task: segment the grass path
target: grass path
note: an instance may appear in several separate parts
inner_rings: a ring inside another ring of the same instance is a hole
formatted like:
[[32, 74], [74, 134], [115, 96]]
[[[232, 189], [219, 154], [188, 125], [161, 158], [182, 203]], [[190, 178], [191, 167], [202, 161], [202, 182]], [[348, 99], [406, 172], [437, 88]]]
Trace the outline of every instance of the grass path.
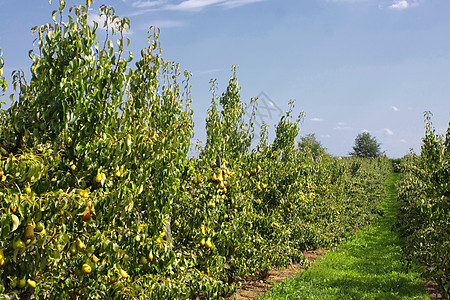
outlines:
[[395, 199], [396, 193], [395, 183], [398, 179], [398, 174], [393, 174], [388, 181], [388, 189], [389, 195], [381, 208], [384, 212], [384, 216], [377, 222], [360, 231], [353, 237], [325, 255], [322, 259], [309, 269], [273, 288], [271, 292], [263, 296], [262, 299], [364, 299], [429, 299], [427, 292], [423, 288], [418, 273], [411, 271], [407, 273], [402, 267], [400, 242], [396, 233], [391, 231], [398, 211], [397, 203]]

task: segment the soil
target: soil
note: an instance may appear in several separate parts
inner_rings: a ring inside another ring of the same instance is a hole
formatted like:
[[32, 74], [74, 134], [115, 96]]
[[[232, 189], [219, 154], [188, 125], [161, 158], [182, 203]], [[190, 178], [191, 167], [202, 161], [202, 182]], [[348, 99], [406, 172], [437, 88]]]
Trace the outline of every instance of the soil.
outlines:
[[436, 300], [443, 299], [442, 295], [440, 294], [439, 287], [438, 283], [434, 281], [430, 281], [426, 283], [425, 288], [428, 292], [430, 295], [430, 299], [432, 300]]
[[287, 279], [289, 277], [297, 274], [315, 262], [316, 260], [321, 258], [328, 250], [326, 249], [317, 249], [315, 250], [306, 251], [303, 253], [305, 257], [305, 262], [292, 264], [289, 268], [279, 269], [270, 270], [267, 277], [262, 280], [260, 280], [241, 282], [241, 288], [237, 290], [233, 296], [228, 299], [231, 300], [243, 300], [254, 299], [268, 291], [273, 285]]

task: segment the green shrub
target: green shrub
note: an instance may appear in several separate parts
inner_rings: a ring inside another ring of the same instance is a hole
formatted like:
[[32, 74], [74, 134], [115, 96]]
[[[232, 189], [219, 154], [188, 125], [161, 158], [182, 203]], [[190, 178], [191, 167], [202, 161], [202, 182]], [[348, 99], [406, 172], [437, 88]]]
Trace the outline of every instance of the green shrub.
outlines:
[[445, 137], [436, 134], [431, 122], [431, 113], [426, 113], [426, 130], [420, 156], [413, 154], [405, 156], [402, 160], [402, 168], [404, 175], [399, 185], [399, 199], [401, 203], [401, 210], [396, 227], [405, 241], [404, 254], [407, 261], [416, 262], [425, 266], [424, 275], [437, 281], [444, 297], [448, 297], [450, 289], [450, 238], [449, 234], [450, 222], [450, 209], [449, 205], [450, 177], [450, 123]]

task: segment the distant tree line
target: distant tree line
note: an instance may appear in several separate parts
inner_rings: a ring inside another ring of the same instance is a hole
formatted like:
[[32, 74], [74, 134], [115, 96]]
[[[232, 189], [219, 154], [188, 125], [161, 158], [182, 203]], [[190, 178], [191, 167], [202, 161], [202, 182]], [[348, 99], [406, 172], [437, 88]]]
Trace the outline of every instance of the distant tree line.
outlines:
[[[368, 132], [364, 132], [357, 135], [354, 142], [353, 151], [349, 153], [349, 155], [359, 157], [377, 157], [384, 154], [381, 150], [381, 144], [375, 139], [377, 138], [373, 136]], [[298, 148], [304, 153], [309, 150], [314, 158], [315, 158], [326, 153], [327, 149], [323, 146], [314, 133], [311, 133], [301, 137], [301, 139], [298, 143]]]

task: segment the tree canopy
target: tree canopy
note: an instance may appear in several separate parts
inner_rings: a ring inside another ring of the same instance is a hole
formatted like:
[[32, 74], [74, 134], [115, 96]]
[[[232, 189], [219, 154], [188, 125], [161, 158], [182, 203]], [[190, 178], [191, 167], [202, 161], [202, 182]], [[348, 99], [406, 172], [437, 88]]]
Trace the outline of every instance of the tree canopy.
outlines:
[[376, 139], [376, 137], [370, 136], [372, 135], [368, 132], [365, 132], [358, 134], [356, 138], [355, 139], [355, 144], [353, 147], [353, 152], [348, 153], [353, 156], [362, 157], [375, 157], [379, 156], [383, 154], [380, 149], [381, 143], [379, 143]]
[[302, 153], [303, 152], [304, 152], [306, 148], [309, 148], [314, 158], [326, 152], [326, 148], [323, 147], [321, 143], [317, 139], [316, 134], [312, 133], [301, 137], [301, 141], [298, 143], [298, 147]]

